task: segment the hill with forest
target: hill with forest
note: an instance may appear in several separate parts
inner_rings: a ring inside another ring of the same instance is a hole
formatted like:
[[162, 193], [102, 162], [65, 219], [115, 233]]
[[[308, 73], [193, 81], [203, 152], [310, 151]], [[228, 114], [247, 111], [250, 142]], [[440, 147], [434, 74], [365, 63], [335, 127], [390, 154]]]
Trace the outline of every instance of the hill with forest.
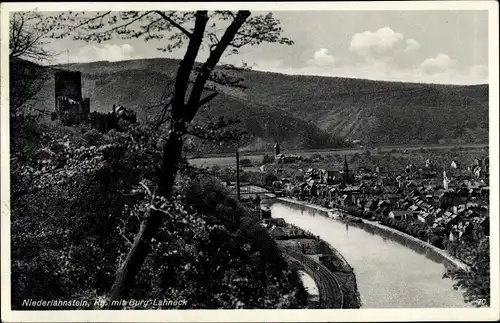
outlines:
[[[246, 88], [236, 88], [220, 87], [220, 93], [212, 103], [197, 116], [198, 121], [209, 116], [235, 117], [241, 120], [241, 126], [254, 137], [248, 149], [269, 149], [274, 142], [279, 142], [286, 148], [316, 148], [337, 147], [344, 144], [344, 139], [359, 140], [368, 145], [401, 144], [471, 143], [488, 141], [488, 85], [465, 86], [392, 82], [334, 77], [288, 75], [256, 71], [241, 71]], [[145, 59], [114, 62], [105, 61], [70, 65], [70, 69], [82, 71], [84, 94], [91, 99], [91, 111], [109, 111], [114, 103], [135, 109], [141, 118], [157, 114], [157, 106], [171, 89], [179, 61], [171, 59]], [[47, 82], [38, 98], [46, 109], [53, 109], [53, 79]]]

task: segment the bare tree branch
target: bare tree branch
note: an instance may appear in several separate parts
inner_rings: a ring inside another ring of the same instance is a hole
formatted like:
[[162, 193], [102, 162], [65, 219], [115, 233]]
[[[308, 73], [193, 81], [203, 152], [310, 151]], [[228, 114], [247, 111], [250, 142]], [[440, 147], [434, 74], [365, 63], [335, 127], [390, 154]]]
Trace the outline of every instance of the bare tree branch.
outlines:
[[203, 106], [204, 105], [208, 103], [212, 100], [220, 93], [216, 92], [213, 92], [215, 93], [212, 93], [207, 96], [199, 101], [198, 108]]
[[148, 195], [151, 199], [151, 201], [154, 197], [150, 189], [149, 190], [149, 186], [148, 188], [145, 183], [141, 182], [139, 184], [145, 189]]
[[112, 11], [107, 11], [102, 14], [98, 14], [92, 18], [86, 19], [84, 21], [77, 25], [72, 27], [70, 30], [70, 31], [75, 30], [96, 20], [101, 19], [102, 22], [102, 19], [112, 13]]
[[43, 39], [47, 38], [49, 33], [55, 28], [53, 21], [45, 18], [38, 12], [29, 11], [27, 12], [16, 12], [11, 16], [10, 23], [10, 28], [11, 32], [9, 36], [9, 58], [18, 58], [31, 59], [37, 61], [42, 61], [54, 56], [54, 53], [50, 52], [44, 47], [45, 43]]
[[155, 11], [155, 12], [168, 22], [184, 33], [188, 38], [190, 38], [192, 37], [192, 33], [188, 31], [183, 27], [172, 19], [166, 15], [161, 11]]
[[197, 111], [199, 102], [204, 89], [205, 84], [215, 66], [219, 61], [222, 55], [233, 39], [239, 29], [250, 15], [250, 11], [239, 11], [238, 13], [230, 25], [226, 30], [220, 41], [212, 52], [199, 73], [195, 81], [187, 106], [188, 108], [187, 115], [189, 122], [193, 118]]
[[[124, 238], [128, 245], [132, 246], [133, 244], [131, 240], [127, 237], [125, 233], [126, 227], [122, 229], [122, 228], [118, 226], [117, 228], [118, 230], [119, 235]], [[125, 221], [124, 221], [120, 219], [124, 224], [124, 226], [126, 225]]]
[[27, 105], [36, 95], [42, 88], [49, 77], [49, 72], [41, 67], [35, 64], [25, 60], [17, 58], [11, 58], [9, 61], [9, 87], [10, 91], [9, 96], [9, 103], [10, 115], [13, 116], [27, 112]]
[[180, 117], [184, 111], [185, 101], [185, 96], [188, 85], [190, 75], [203, 39], [204, 32], [208, 21], [207, 11], [197, 11], [196, 14], [195, 27], [185, 54], [183, 59], [180, 64], [177, 73], [175, 88], [175, 94], [173, 99], [172, 118]]

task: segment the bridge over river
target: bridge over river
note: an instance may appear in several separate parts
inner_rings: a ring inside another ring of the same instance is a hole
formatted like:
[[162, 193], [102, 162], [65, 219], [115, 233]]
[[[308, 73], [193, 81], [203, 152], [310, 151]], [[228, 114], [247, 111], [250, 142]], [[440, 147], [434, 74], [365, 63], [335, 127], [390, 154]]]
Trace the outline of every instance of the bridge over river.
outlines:
[[337, 249], [354, 269], [363, 308], [463, 308], [472, 306], [465, 303], [461, 292], [453, 289], [453, 284], [451, 280], [441, 278], [446, 268], [424, 252], [391, 237], [378, 234], [369, 230], [361, 225], [350, 224], [323, 216], [320, 210], [316, 210], [299, 205], [286, 204], [278, 200], [270, 205], [271, 217], [282, 218], [286, 221], [311, 232]]
[[[257, 195], [262, 199], [271, 199], [276, 197], [276, 195], [271, 191], [263, 187], [258, 186], [254, 185], [241, 185], [240, 188], [240, 196], [245, 197], [252, 197], [256, 195]], [[237, 194], [237, 190], [235, 186], [234, 186], [230, 188], [232, 192], [235, 196]]]

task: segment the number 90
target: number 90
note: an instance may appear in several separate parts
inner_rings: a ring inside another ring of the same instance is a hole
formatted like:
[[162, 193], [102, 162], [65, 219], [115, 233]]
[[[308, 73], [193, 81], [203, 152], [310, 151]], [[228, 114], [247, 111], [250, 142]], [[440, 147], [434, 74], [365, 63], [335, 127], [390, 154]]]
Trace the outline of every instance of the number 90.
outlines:
[[487, 300], [484, 298], [480, 299], [479, 299], [475, 301], [476, 305], [481, 306], [483, 306], [487, 304]]

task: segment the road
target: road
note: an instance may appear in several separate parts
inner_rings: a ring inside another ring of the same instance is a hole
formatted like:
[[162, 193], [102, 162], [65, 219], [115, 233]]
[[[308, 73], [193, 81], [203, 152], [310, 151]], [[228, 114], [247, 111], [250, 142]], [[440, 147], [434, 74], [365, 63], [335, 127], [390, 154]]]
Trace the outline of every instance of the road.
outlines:
[[335, 276], [328, 268], [303, 254], [289, 248], [283, 247], [282, 249], [284, 253], [300, 263], [306, 273], [310, 275], [315, 281], [317, 286], [318, 286], [321, 308], [334, 308], [339, 309], [343, 308], [343, 293]]
[[[394, 150], [401, 151], [416, 151], [421, 149], [432, 150], [447, 150], [463, 148], [464, 149], [481, 149], [488, 148], [489, 144], [462, 144], [458, 145], [425, 145], [403, 146], [390, 146], [355, 148], [346, 148], [334, 149], [330, 148], [326, 149], [304, 150], [297, 150], [281, 151], [285, 154], [296, 154], [305, 157], [309, 157], [317, 153], [345, 154], [350, 155], [357, 153], [362, 153], [368, 150], [372, 153], [377, 153], [386, 152]], [[194, 157], [188, 158], [190, 163], [194, 166], [205, 166], [209, 167], [215, 165], [227, 167], [228, 166], [234, 166], [236, 163], [235, 154], [208, 154], [201, 157]], [[267, 152], [240, 152], [240, 159], [249, 159], [253, 165], [260, 165], [265, 154], [266, 155], [274, 156], [273, 152], [265, 151]], [[242, 167], [242, 169], [256, 171], [261, 171], [256, 167], [248, 168]]]
[[[487, 143], [472, 143], [468, 144], [434, 144], [412, 145], [392, 145], [373, 147], [336, 148], [309, 149], [299, 150], [286, 150], [282, 149], [281, 153], [286, 154], [296, 154], [306, 156], [316, 153], [359, 153], [367, 150], [372, 151], [379, 150], [379, 151], [402, 150], [409, 150], [407, 151], [423, 149], [447, 149], [462, 148], [477, 149], [486, 148], [490, 145]], [[240, 157], [248, 157], [257, 156], [262, 157], [265, 155], [274, 155], [274, 152], [270, 151], [240, 151], [239, 153]], [[234, 157], [234, 153], [221, 153], [219, 154], [206, 154], [202, 156], [192, 156], [188, 158], [190, 159], [221, 158], [222, 157]]]

